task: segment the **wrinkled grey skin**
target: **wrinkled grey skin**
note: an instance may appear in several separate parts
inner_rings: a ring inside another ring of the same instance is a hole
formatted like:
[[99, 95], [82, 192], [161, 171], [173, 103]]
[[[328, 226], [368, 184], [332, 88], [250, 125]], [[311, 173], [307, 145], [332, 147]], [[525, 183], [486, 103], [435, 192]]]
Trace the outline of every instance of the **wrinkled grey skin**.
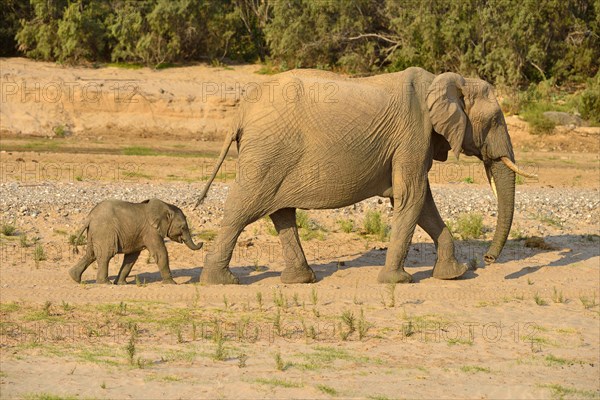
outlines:
[[118, 253], [125, 254], [117, 279], [114, 284], [125, 284], [128, 276], [141, 251], [147, 249], [157, 262], [163, 283], [170, 284], [175, 284], [170, 271], [167, 251], [163, 238], [168, 237], [172, 240], [179, 243], [185, 243], [190, 249], [195, 250], [202, 248], [203, 243], [195, 244], [192, 240], [185, 216], [179, 208], [156, 199], [151, 199], [138, 203], [132, 203], [119, 200], [105, 200], [95, 206], [89, 214], [79, 236], [87, 230], [87, 247], [85, 256], [74, 266], [70, 269], [69, 274], [73, 280], [79, 283], [83, 273], [92, 262], [98, 261], [97, 283], [108, 283], [108, 265], [111, 258]]
[[486, 263], [494, 262], [505, 244], [512, 222], [514, 206], [515, 172], [507, 167], [507, 159], [514, 164], [513, 150], [504, 117], [489, 84], [479, 79], [468, 79], [453, 73], [434, 75], [420, 68], [410, 68], [405, 71], [365, 78], [346, 78], [333, 73], [311, 70], [294, 70], [274, 76], [274, 80], [247, 94], [242, 103], [230, 137], [226, 139], [215, 169], [198, 202], [204, 198], [232, 142], [237, 142], [239, 155], [238, 175], [225, 203], [223, 221], [212, 252], [207, 254], [200, 281], [209, 284], [234, 284], [239, 282], [228, 267], [237, 238], [245, 226], [266, 215], [270, 216], [279, 235], [286, 262], [281, 278], [284, 283], [306, 283], [315, 281], [315, 275], [308, 265], [301, 246], [295, 222], [296, 209], [326, 209], [344, 207], [373, 196], [391, 196], [394, 206], [391, 234], [385, 264], [377, 280], [383, 283], [411, 282], [412, 278], [404, 269], [404, 262], [417, 223], [431, 236], [438, 250], [433, 276], [440, 279], [454, 279], [466, 272], [467, 266], [456, 260], [453, 240], [434, 203], [427, 174], [434, 160], [446, 161], [450, 149], [457, 157], [462, 153], [482, 159], [489, 179], [495, 182], [498, 198], [498, 214], [495, 235], [485, 257]]

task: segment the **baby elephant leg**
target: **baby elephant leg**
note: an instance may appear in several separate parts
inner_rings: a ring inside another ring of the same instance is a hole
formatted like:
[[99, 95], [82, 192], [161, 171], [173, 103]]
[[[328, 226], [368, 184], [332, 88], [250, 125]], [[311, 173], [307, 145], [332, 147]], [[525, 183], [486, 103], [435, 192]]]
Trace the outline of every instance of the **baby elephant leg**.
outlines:
[[75, 282], [80, 283], [83, 272], [97, 259], [91, 251], [87, 251], [83, 258], [78, 261], [78, 263], [69, 270], [69, 275]]
[[110, 259], [115, 255], [99, 255], [97, 259], [98, 265], [97, 276], [96, 283], [101, 284], [106, 284], [110, 283], [108, 279], [108, 268]]
[[137, 260], [140, 254], [139, 250], [138, 252], [133, 253], [125, 254], [118, 276], [114, 284], [126, 284], [126, 278], [128, 277], [133, 266]]

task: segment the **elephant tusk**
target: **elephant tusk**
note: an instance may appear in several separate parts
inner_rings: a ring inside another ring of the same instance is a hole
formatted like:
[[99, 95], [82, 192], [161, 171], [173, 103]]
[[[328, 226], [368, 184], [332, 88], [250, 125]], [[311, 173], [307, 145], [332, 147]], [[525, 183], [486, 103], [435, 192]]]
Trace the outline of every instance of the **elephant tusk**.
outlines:
[[491, 177], [490, 180], [490, 184], [493, 192], [496, 199], [497, 201], [498, 197], [497, 191], [496, 187], [495, 182], [493, 177]]
[[501, 161], [510, 169], [514, 172], [525, 177], [532, 178], [538, 178], [537, 174], [533, 174], [527, 173], [519, 169], [520, 168], [509, 159], [509, 158], [505, 157], [501, 157]]

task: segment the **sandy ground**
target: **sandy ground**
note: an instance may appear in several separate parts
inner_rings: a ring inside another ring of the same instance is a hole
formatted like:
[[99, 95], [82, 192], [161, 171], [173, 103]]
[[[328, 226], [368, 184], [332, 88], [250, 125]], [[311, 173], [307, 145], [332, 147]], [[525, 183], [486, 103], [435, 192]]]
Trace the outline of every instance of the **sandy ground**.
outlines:
[[[387, 242], [360, 233], [363, 214], [347, 214], [357, 229], [344, 234], [337, 221], [343, 213], [332, 211], [308, 212], [312, 219], [325, 230], [323, 236], [304, 241], [305, 253], [319, 280], [311, 285], [282, 285], [279, 278], [283, 261], [277, 237], [272, 235], [270, 222], [262, 220], [248, 227], [238, 242], [231, 268], [243, 284], [238, 286], [202, 286], [196, 283], [221, 215], [215, 206], [201, 215], [184, 208], [205, 248], [195, 254], [179, 244], [166, 242], [177, 286], [162, 286], [154, 263], [143, 253], [125, 287], [95, 285], [95, 264], [86, 273], [82, 285], [71, 282], [66, 270], [78, 260], [66, 238], [79, 225], [88, 209], [73, 212], [68, 199], [57, 201], [51, 188], [58, 182], [79, 186], [83, 197], [88, 186], [135, 182], [135, 191], [169, 183], [187, 191], [200, 189], [221, 144], [189, 134], [179, 141], [161, 137], [142, 138], [138, 130], [121, 137], [81, 132], [65, 139], [44, 139], [3, 131], [1, 147], [2, 182], [30, 187], [33, 194], [50, 193], [33, 216], [26, 211], [2, 209], [3, 224], [16, 213], [17, 234], [1, 236], [0, 275], [0, 398], [43, 398], [44, 394], [70, 398], [375, 398], [600, 398], [600, 240], [597, 220], [568, 224], [519, 216], [514, 225], [525, 236], [543, 236], [549, 248], [527, 248], [525, 238], [514, 233], [498, 263], [487, 267], [473, 259], [474, 268], [458, 281], [438, 281], [430, 276], [435, 254], [430, 238], [418, 230], [406, 264], [416, 283], [405, 285], [378, 285], [375, 278], [384, 261]], [[518, 120], [509, 120], [518, 161], [539, 173], [539, 181], [525, 181], [517, 188], [552, 188], [559, 197], [573, 188], [595, 188], [596, 198], [591, 214], [598, 215], [598, 136], [593, 132], [562, 132], [542, 140], [529, 135]], [[475, 181], [467, 186], [487, 190], [480, 165], [467, 158], [447, 164], [436, 164], [430, 176], [435, 188], [462, 188], [467, 177]], [[470, 262], [491, 240], [489, 231], [479, 240], [457, 240], [461, 261]], [[45, 63], [35, 70], [29, 61], [25, 61], [28, 74], [44, 77], [64, 74], [81, 75], [80, 69], [60, 69]], [[206, 79], [199, 71], [215, 72], [208, 66], [174, 70], [179, 78]], [[234, 151], [217, 186], [226, 186], [234, 174]], [[255, 76], [250, 67], [228, 71], [244, 82]], [[145, 70], [121, 72], [142, 75], [147, 79], [160, 74]], [[111, 276], [116, 275], [122, 256], [111, 262]], [[35, 237], [46, 251], [36, 254]], [[19, 235], [27, 235], [27, 246], [21, 247]], [[485, 226], [493, 226], [493, 218], [486, 215]], [[118, 124], [136, 123], [121, 116]], [[378, 204], [384, 216], [387, 203]], [[27, 114], [21, 107], [10, 112]]]

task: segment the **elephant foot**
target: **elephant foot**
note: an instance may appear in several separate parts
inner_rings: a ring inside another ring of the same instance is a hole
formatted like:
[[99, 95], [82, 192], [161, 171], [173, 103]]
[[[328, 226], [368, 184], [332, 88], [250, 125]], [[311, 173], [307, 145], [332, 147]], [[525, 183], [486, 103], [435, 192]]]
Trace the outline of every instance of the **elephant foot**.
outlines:
[[72, 269], [69, 270], [69, 275], [76, 283], [80, 283], [81, 281], [81, 274], [76, 270], [72, 268]]
[[97, 278], [96, 283], [99, 284], [111, 285], [113, 283], [110, 280], [106, 279], [102, 279], [98, 280]]
[[115, 280], [114, 284], [117, 285], [126, 285], [127, 283], [125, 279], [121, 279], [123, 280]]
[[212, 270], [204, 268], [202, 272], [200, 278], [199, 282], [203, 284], [213, 285], [222, 284], [239, 284], [239, 279], [227, 269], [222, 269]]
[[382, 269], [378, 275], [378, 283], [412, 283], [412, 276], [402, 269], [390, 270]]
[[461, 276], [468, 270], [468, 265], [459, 263], [456, 259], [442, 261], [438, 260], [435, 265], [433, 271], [433, 277], [437, 279], [448, 280], [457, 278]]
[[173, 278], [162, 279], [162, 284], [177, 285], [177, 284], [173, 279]]
[[313, 271], [309, 266], [305, 268], [286, 268], [282, 271], [281, 275], [281, 279], [282, 283], [286, 284], [305, 283], [313, 283], [317, 281], [316, 277]]

